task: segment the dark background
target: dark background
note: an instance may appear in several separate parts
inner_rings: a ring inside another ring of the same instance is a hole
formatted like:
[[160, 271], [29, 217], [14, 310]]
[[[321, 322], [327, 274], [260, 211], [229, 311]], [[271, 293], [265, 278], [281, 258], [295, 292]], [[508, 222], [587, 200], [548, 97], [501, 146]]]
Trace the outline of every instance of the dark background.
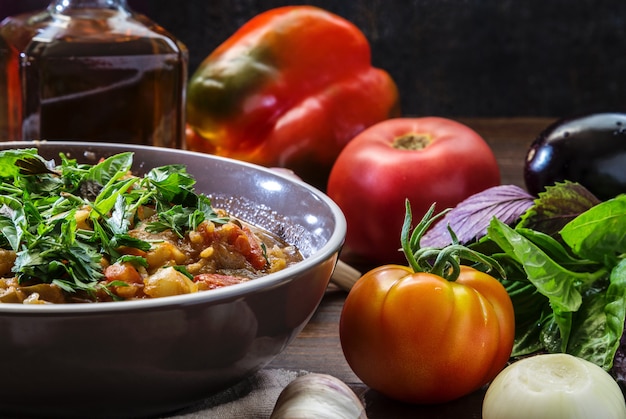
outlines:
[[[271, 8], [291, 4], [310, 4], [319, 6], [349, 19], [363, 31], [371, 43], [373, 64], [390, 72], [400, 88], [403, 112], [408, 115], [434, 115], [454, 117], [563, 116], [596, 111], [626, 111], [626, 1], [622, 0], [363, 0], [325, 0], [294, 2], [275, 0], [127, 0], [134, 10], [144, 13], [167, 29], [187, 45], [190, 53], [190, 71], [195, 70], [201, 60], [245, 22], [258, 13]], [[0, 17], [47, 6], [47, 0], [0, 0]]]

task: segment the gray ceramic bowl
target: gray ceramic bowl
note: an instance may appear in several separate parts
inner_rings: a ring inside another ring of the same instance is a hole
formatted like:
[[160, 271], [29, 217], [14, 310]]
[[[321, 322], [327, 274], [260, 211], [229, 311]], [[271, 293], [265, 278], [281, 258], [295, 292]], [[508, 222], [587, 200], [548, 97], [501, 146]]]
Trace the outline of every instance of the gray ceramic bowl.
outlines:
[[0, 149], [36, 146], [44, 157], [57, 159], [60, 151], [85, 163], [123, 151], [135, 151], [135, 172], [142, 173], [153, 167], [182, 162], [197, 179], [196, 190], [211, 195], [214, 206], [228, 209], [235, 215], [281, 235], [300, 248], [305, 260], [282, 271], [245, 283], [201, 293], [150, 300], [110, 303], [32, 306], [0, 304], [0, 415], [76, 417], [141, 417], [165, 414], [190, 405], [249, 376], [267, 364], [290, 343], [311, 317], [320, 302], [329, 281], [345, 236], [345, 219], [336, 205], [321, 192], [288, 176], [258, 166], [208, 155], [177, 150], [126, 145], [64, 142], [16, 143], [0, 143]]

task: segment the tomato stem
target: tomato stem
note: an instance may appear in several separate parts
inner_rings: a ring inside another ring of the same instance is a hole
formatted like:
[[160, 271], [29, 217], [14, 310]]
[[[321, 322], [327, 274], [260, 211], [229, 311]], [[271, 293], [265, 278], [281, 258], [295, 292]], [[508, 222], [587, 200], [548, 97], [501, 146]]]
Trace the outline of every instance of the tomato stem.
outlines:
[[416, 272], [423, 272], [429, 269], [423, 269], [416, 258], [416, 250], [420, 248], [420, 241], [422, 236], [433, 223], [439, 218], [443, 216], [443, 212], [437, 215], [433, 216], [435, 208], [435, 204], [432, 205], [423, 217], [419, 224], [414, 228], [411, 234], [412, 212], [409, 200], [405, 199], [405, 217], [401, 232], [401, 245], [406, 258], [411, 268]]
[[397, 149], [410, 150], [420, 150], [426, 148], [432, 141], [432, 136], [428, 134], [411, 132], [395, 138], [392, 144], [393, 148]]
[[431, 206], [422, 219], [411, 232], [412, 212], [408, 198], [405, 202], [406, 212], [401, 234], [401, 242], [403, 251], [410, 267], [416, 272], [429, 272], [442, 277], [450, 281], [454, 281], [459, 277], [461, 261], [469, 261], [486, 271], [494, 269], [504, 278], [505, 274], [503, 269], [496, 260], [464, 246], [460, 244], [457, 237], [450, 227], [447, 227], [452, 239], [452, 244], [443, 248], [427, 247], [421, 249], [420, 242], [422, 237], [431, 225], [445, 215], [449, 209], [443, 211], [434, 216], [435, 204]]

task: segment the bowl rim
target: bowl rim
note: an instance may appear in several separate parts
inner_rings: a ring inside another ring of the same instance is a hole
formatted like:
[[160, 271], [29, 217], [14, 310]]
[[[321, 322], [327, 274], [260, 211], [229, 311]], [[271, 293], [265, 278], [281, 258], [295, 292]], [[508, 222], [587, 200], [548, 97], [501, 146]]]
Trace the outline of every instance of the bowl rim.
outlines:
[[303, 260], [284, 269], [246, 282], [212, 290], [180, 295], [148, 299], [114, 302], [82, 303], [52, 304], [0, 304], [0, 314], [54, 314], [73, 315], [117, 311], [121, 312], [172, 307], [183, 305], [211, 303], [240, 298], [246, 295], [278, 286], [293, 276], [303, 272], [309, 267], [322, 263], [337, 253], [337, 259], [345, 238], [347, 224], [344, 214], [336, 203], [322, 191], [296, 177], [282, 171], [243, 161], [189, 150], [131, 144], [75, 141], [56, 141], [38, 140], [36, 141], [7, 141], [0, 143], [0, 150], [14, 148], [37, 147], [43, 144], [77, 146], [100, 147], [122, 151], [137, 150], [152, 150], [156, 148], [161, 151], [204, 158], [234, 164], [277, 177], [305, 189], [324, 203], [330, 209], [335, 221], [335, 228], [327, 242], [314, 253]]

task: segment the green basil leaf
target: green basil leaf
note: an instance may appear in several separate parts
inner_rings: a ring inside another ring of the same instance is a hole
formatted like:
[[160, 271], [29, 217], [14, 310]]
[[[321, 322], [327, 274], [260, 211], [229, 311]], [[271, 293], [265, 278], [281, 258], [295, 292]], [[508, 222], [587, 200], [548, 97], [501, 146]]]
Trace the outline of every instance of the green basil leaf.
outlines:
[[570, 336], [573, 325], [573, 311], [565, 309], [564, 307], [557, 305], [552, 305], [554, 317], [553, 317], [555, 322], [558, 327], [559, 333], [559, 337], [560, 345], [559, 352], [567, 352], [567, 348], [570, 340]]
[[[511, 357], [520, 356], [529, 354], [544, 349], [543, 345], [540, 340], [540, 325], [544, 323], [543, 319], [547, 314], [552, 315], [552, 310], [549, 305], [548, 298], [539, 293], [537, 289], [527, 278], [525, 274], [519, 275], [511, 275], [511, 270], [507, 269], [507, 278], [501, 281], [510, 297], [514, 307], [515, 321], [515, 339]], [[509, 266], [512, 264], [509, 263], [502, 266]]]
[[560, 265], [570, 270], [578, 272], [581, 271], [594, 271], [602, 267], [596, 262], [578, 258], [574, 256], [558, 241], [548, 234], [526, 228], [516, 227], [515, 230], [538, 246], [553, 260]]
[[585, 296], [583, 305], [580, 311], [576, 314], [579, 324], [573, 331], [568, 349], [568, 353], [584, 358], [608, 370], [612, 367], [614, 358], [624, 331], [624, 322], [626, 318], [626, 260], [621, 260], [612, 271], [610, 275], [608, 288], [593, 289], [589, 296]]
[[553, 312], [551, 312], [540, 326], [540, 341], [543, 347], [547, 352], [554, 353], [559, 353], [564, 352], [564, 348], [561, 336], [562, 334], [557, 321]]
[[595, 206], [577, 217], [564, 226], [560, 233], [563, 239], [577, 255], [612, 266], [616, 264], [620, 254], [626, 253], [626, 195], [622, 195]]
[[507, 225], [494, 218], [488, 229], [489, 237], [493, 240], [508, 254], [520, 262], [530, 281], [536, 286], [540, 293], [548, 297], [553, 308], [560, 308], [565, 311], [575, 311], [579, 308], [583, 298], [576, 286], [578, 279], [577, 274], [562, 267], [537, 246], [522, 235]]
[[527, 355], [545, 350], [544, 344], [541, 338], [543, 328], [542, 327], [553, 316], [552, 311], [547, 304], [541, 311], [537, 318], [530, 318], [525, 321], [518, 323], [516, 319], [515, 338], [511, 356], [516, 357]]

